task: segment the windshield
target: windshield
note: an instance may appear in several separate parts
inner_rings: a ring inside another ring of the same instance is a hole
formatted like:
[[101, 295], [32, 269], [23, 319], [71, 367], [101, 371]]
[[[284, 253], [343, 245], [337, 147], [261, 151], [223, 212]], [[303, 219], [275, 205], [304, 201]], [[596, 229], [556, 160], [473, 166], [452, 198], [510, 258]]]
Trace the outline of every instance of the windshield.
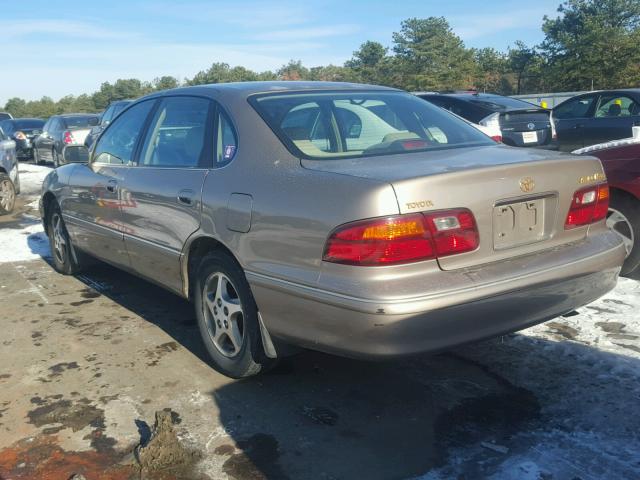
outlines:
[[64, 122], [67, 128], [81, 128], [94, 126], [98, 124], [99, 118], [96, 114], [91, 116], [77, 116], [64, 118]]
[[412, 95], [402, 92], [348, 92], [290, 94], [268, 94], [251, 97], [249, 101], [292, 153], [303, 158], [328, 159], [362, 157], [441, 149], [496, 144], [488, 137], [458, 118]]
[[22, 130], [41, 129], [45, 123], [43, 120], [35, 119], [27, 119], [23, 120], [14, 120], [14, 128], [17, 130]]

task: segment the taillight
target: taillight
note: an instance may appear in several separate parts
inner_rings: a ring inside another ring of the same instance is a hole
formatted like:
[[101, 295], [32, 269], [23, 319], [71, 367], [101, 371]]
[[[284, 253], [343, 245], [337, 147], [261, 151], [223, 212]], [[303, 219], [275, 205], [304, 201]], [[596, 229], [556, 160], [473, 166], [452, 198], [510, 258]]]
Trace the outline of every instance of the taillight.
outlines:
[[26, 135], [22, 132], [21, 131], [17, 131], [16, 133], [15, 131], [14, 138], [17, 140], [25, 140], [27, 139]]
[[502, 136], [500, 135], [495, 135], [490, 137], [491, 139], [498, 143], [502, 143]]
[[479, 235], [474, 216], [468, 209], [456, 209], [446, 211], [431, 213], [425, 213], [424, 217], [430, 229], [435, 247], [436, 255], [441, 257], [475, 250], [479, 244]]
[[480, 242], [475, 220], [471, 212], [465, 209], [456, 209], [425, 214], [411, 214], [379, 218], [350, 223], [337, 228], [330, 236], [326, 244], [323, 260], [328, 262], [366, 266], [376, 266], [409, 263], [475, 250]]
[[71, 144], [74, 143], [74, 139], [70, 131], [65, 131], [63, 137], [63, 143], [67, 144]]
[[581, 189], [575, 192], [570, 207], [565, 224], [565, 229], [570, 229], [590, 224], [602, 220], [606, 217], [608, 211], [610, 194], [608, 185], [605, 183]]

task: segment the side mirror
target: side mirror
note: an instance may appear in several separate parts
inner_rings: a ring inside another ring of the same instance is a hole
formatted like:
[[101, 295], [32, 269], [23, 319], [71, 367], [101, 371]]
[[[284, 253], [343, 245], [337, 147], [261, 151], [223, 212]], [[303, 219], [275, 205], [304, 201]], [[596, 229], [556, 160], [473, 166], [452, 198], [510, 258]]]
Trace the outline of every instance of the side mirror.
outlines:
[[63, 148], [62, 154], [63, 164], [72, 163], [89, 163], [89, 149], [83, 145], [68, 145]]

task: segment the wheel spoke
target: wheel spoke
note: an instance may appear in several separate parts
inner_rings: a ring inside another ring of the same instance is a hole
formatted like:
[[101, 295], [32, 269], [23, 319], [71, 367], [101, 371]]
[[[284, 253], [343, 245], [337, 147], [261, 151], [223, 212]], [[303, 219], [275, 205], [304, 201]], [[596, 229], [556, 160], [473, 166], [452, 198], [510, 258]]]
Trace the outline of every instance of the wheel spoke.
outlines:
[[228, 333], [229, 338], [234, 348], [234, 354], [238, 353], [242, 346], [243, 338], [241, 333], [236, 322], [232, 321], [229, 328]]

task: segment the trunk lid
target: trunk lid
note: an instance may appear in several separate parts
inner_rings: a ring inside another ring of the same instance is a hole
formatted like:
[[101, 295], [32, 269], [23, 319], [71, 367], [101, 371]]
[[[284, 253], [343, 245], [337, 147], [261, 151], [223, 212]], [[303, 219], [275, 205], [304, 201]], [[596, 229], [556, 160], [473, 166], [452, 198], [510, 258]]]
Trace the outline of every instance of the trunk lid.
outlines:
[[439, 259], [440, 267], [445, 270], [470, 267], [532, 253], [582, 239], [586, 234], [588, 226], [565, 231], [564, 225], [572, 198], [576, 190], [601, 180], [604, 174], [599, 160], [592, 157], [581, 157], [548, 151], [498, 146], [459, 148], [408, 154], [340, 160], [301, 160], [305, 168], [379, 180], [390, 183], [395, 190], [400, 214], [468, 207], [475, 216], [480, 236], [480, 245], [478, 250]]

